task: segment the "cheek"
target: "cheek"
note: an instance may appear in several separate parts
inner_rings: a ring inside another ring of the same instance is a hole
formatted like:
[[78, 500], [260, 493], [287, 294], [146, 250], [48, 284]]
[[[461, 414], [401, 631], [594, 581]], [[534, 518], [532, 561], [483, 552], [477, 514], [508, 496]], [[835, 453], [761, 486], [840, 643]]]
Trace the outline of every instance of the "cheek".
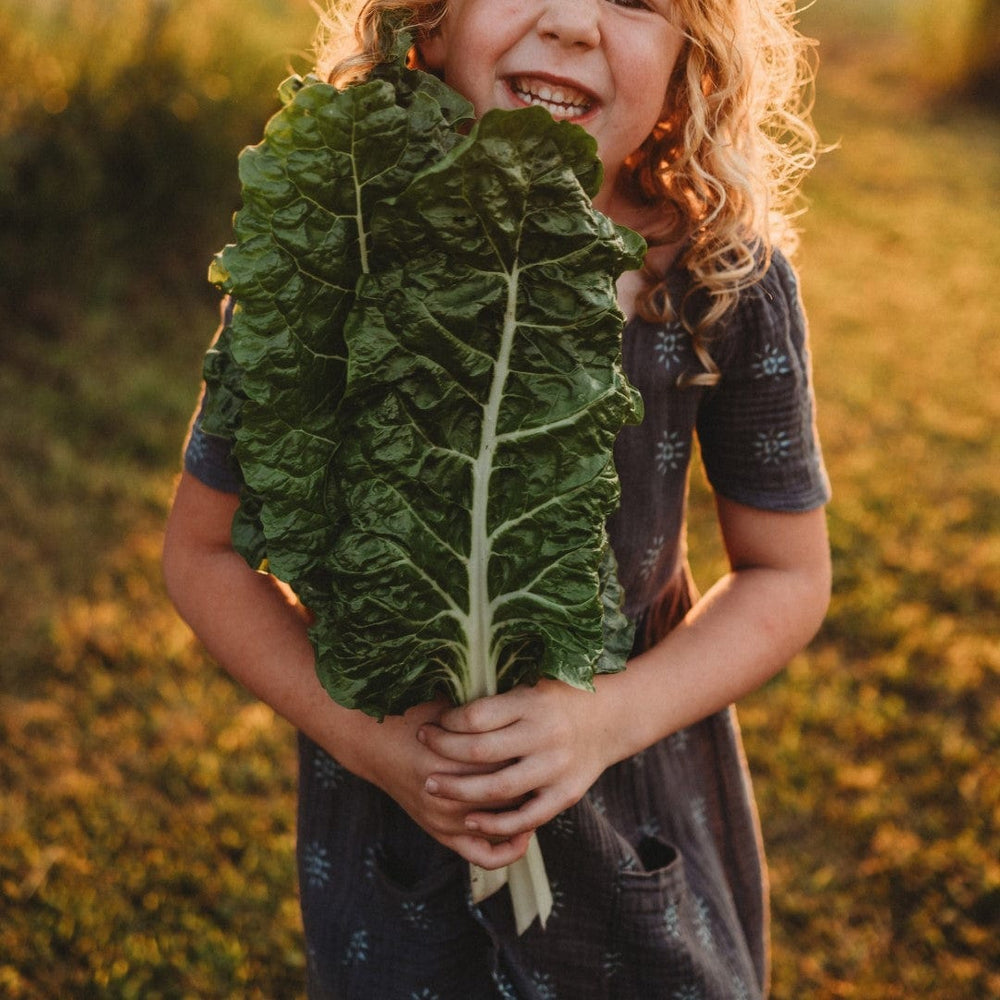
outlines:
[[654, 114], [657, 120], [661, 120], [672, 105], [671, 93], [676, 85], [671, 85], [677, 70], [683, 47], [683, 41], [680, 36], [672, 34], [661, 39], [660, 44], [646, 48], [644, 65], [649, 69], [645, 75], [648, 82], [648, 90], [651, 104], [655, 105]]
[[678, 47], [674, 39], [656, 41], [657, 37], [637, 39], [625, 64], [627, 68], [622, 80], [627, 90], [629, 104], [632, 110], [631, 118], [649, 123], [649, 130], [664, 117], [664, 110], [670, 106], [670, 85], [676, 64]]
[[474, 105], [476, 116], [480, 117], [495, 104], [493, 77], [479, 68], [487, 65], [485, 55], [481, 55], [481, 51], [470, 46], [468, 50], [469, 58], [450, 58], [443, 67], [443, 76], [446, 83]]
[[[665, 109], [669, 103], [666, 97], [666, 84], [662, 91], [650, 89], [641, 101], [637, 101], [634, 106], [634, 114], [630, 116], [629, 145], [629, 154], [637, 150], [665, 117]], [[664, 95], [661, 100], [660, 93]]]

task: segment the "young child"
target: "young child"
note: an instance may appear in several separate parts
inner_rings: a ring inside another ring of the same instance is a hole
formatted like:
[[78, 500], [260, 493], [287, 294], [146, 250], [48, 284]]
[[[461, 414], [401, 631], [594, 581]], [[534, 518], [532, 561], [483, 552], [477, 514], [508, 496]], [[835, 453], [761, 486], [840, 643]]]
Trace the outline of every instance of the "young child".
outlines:
[[[251, 570], [230, 544], [230, 525], [238, 500], [226, 442], [205, 435], [195, 421], [166, 536], [164, 566], [170, 595], [215, 659], [299, 729], [301, 758], [298, 854], [311, 998], [589, 1000], [732, 1000], [765, 995], [768, 977], [766, 884], [756, 817], [732, 703], [773, 676], [814, 634], [828, 606], [830, 575], [824, 513], [828, 487], [814, 430], [806, 337], [794, 273], [781, 250], [788, 194], [812, 160], [813, 136], [803, 114], [803, 41], [793, 29], [790, 0], [369, 0], [360, 12], [353, 56], [319, 63], [338, 85], [361, 77], [385, 56], [384, 16], [404, 10], [417, 40], [412, 58], [485, 110], [539, 104], [593, 133], [606, 171], [596, 207], [648, 238], [646, 266], [620, 280], [626, 372], [645, 400], [645, 421], [622, 432], [615, 449], [623, 500], [609, 528], [638, 639], [626, 671], [598, 677], [595, 694], [549, 680], [459, 707], [433, 702], [381, 722], [334, 704], [317, 682], [304, 611], [274, 579]], [[506, 891], [473, 905], [468, 892], [468, 862], [495, 869], [521, 856], [537, 831], [555, 899], [548, 925], [516, 935]], [[731, 570], [699, 599], [688, 578], [684, 534], [686, 483], [696, 431]]]

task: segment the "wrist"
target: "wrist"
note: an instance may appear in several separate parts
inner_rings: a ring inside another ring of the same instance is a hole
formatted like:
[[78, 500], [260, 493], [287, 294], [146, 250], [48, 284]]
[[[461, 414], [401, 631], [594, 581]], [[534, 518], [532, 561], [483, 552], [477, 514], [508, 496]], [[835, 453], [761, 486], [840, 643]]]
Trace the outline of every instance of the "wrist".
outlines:
[[646, 749], [658, 740], [662, 734], [651, 726], [651, 720], [660, 718], [658, 688], [649, 686], [655, 678], [644, 679], [641, 675], [647, 672], [639, 661], [630, 661], [624, 672], [600, 675], [595, 680], [597, 699], [595, 706], [595, 733], [599, 735], [605, 758], [605, 767], [621, 762]]

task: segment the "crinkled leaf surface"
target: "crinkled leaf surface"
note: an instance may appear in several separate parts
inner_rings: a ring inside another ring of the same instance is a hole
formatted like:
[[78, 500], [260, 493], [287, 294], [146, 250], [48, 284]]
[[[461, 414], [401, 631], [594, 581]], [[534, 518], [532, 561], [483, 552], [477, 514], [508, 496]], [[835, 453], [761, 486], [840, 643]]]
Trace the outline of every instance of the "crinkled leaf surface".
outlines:
[[551, 675], [587, 687], [594, 671], [620, 669], [632, 644], [603, 524], [618, 500], [610, 447], [621, 424], [636, 417], [639, 402], [620, 374], [621, 316], [615, 304], [613, 278], [640, 260], [641, 240], [594, 211], [589, 201], [602, 179], [594, 142], [579, 127], [556, 124], [540, 109], [490, 115], [466, 138], [469, 104], [433, 77], [405, 69], [401, 60], [378, 68], [369, 81], [341, 92], [315, 81], [285, 85], [285, 108], [269, 123], [263, 142], [240, 157], [244, 204], [236, 220], [236, 242], [217, 257], [211, 276], [238, 304], [206, 362], [206, 431], [231, 436], [246, 484], [233, 534], [238, 550], [291, 584], [318, 617], [313, 634], [320, 675], [333, 697], [378, 716], [399, 711], [445, 689], [460, 701], [515, 682]]
[[291, 83], [282, 88], [286, 106], [268, 123], [262, 143], [243, 152], [239, 161], [244, 204], [235, 221], [236, 242], [219, 253], [210, 276], [238, 302], [231, 322], [206, 360], [207, 400], [205, 430], [233, 437], [246, 487], [233, 541], [254, 565], [266, 557], [273, 573], [296, 584], [306, 601], [318, 583], [314, 553], [329, 546], [330, 523], [323, 502], [326, 470], [334, 439], [333, 417], [345, 388], [346, 356], [342, 327], [353, 304], [358, 277], [368, 269], [369, 222], [374, 205], [397, 192], [461, 138], [457, 127], [470, 116], [470, 105], [434, 77], [389, 64], [372, 80], [343, 91], [315, 81]]
[[336, 700], [379, 716], [399, 711], [446, 689], [459, 702], [544, 675], [588, 688], [595, 670], [620, 669], [631, 645], [631, 629], [621, 613], [604, 523], [619, 499], [611, 448], [622, 424], [639, 419], [640, 405], [620, 366], [622, 317], [615, 300], [614, 278], [641, 261], [642, 240], [592, 209], [588, 195], [601, 183], [594, 141], [580, 128], [554, 121], [542, 109], [488, 112], [467, 140], [416, 178], [400, 197], [377, 206], [372, 223], [371, 270], [361, 281], [344, 333], [349, 360], [348, 387], [338, 413], [337, 450], [328, 468], [328, 509], [340, 511], [340, 523], [323, 569], [333, 586], [313, 607], [319, 616], [313, 630], [321, 679]]

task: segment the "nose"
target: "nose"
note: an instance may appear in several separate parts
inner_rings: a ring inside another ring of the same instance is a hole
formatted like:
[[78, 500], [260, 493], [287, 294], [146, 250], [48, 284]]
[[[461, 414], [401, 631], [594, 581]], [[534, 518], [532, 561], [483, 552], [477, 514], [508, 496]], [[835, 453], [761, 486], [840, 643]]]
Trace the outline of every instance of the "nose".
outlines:
[[548, 0], [542, 4], [542, 9], [537, 22], [537, 31], [544, 38], [569, 48], [574, 47], [589, 48], [596, 47], [600, 41], [600, 22], [599, 5], [602, 0]]

